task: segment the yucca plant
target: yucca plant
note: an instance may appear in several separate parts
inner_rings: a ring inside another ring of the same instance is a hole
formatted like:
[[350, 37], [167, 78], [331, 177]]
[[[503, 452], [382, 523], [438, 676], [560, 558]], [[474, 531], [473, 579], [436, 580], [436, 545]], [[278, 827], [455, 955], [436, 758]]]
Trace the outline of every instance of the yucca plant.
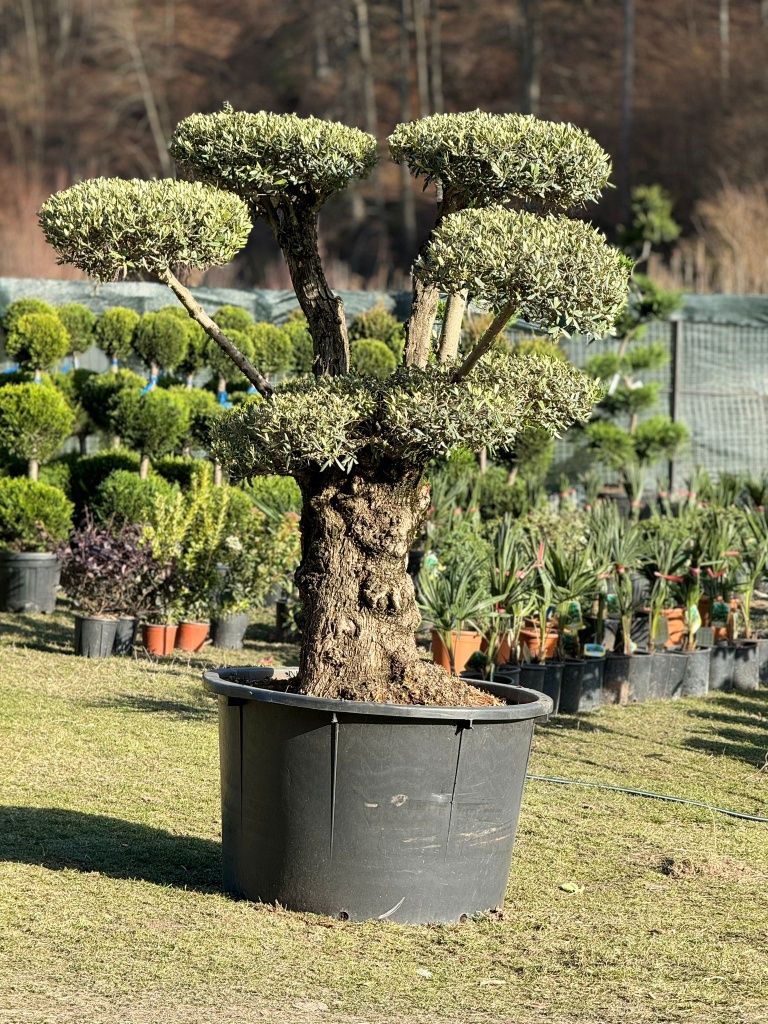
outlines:
[[[563, 659], [566, 653], [566, 635], [569, 628], [578, 630], [581, 625], [585, 606], [592, 604], [598, 593], [601, 578], [607, 570], [607, 563], [595, 561], [595, 549], [588, 546], [581, 548], [567, 547], [557, 543], [546, 548], [545, 555], [546, 570], [551, 582], [558, 630], [558, 654]], [[576, 620], [574, 624], [574, 611]]]
[[490, 567], [490, 592], [500, 595], [497, 605], [486, 630], [487, 650], [491, 674], [499, 652], [506, 640], [508, 648], [510, 661], [520, 661], [519, 636], [525, 618], [532, 610], [531, 562], [526, 557], [525, 537], [521, 522], [506, 514], [497, 530]]
[[690, 544], [683, 535], [680, 520], [668, 519], [658, 519], [646, 528], [641, 566], [643, 572], [650, 584], [650, 595], [649, 648], [652, 652], [655, 648], [664, 609], [670, 606], [674, 584], [682, 584], [690, 552]]
[[752, 606], [754, 595], [760, 581], [765, 574], [768, 563], [768, 522], [764, 513], [756, 509], [746, 509], [741, 512], [740, 522], [742, 539], [741, 556], [742, 571], [737, 586], [741, 615], [743, 622], [745, 638], [752, 639]]
[[706, 508], [699, 522], [699, 542], [701, 549], [703, 571], [702, 576], [704, 594], [708, 598], [711, 621], [725, 624], [729, 639], [733, 638], [735, 627], [735, 619], [730, 608], [730, 598], [737, 586], [740, 566], [741, 537], [739, 527], [739, 510], [732, 507]]
[[421, 570], [418, 579], [419, 606], [423, 615], [431, 624], [442, 641], [448, 653], [451, 673], [455, 674], [455, 654], [453, 635], [469, 628], [481, 632], [488, 621], [490, 610], [498, 601], [500, 597], [489, 595], [486, 587], [478, 583], [475, 566], [470, 563], [450, 565], [442, 569], [427, 566]]

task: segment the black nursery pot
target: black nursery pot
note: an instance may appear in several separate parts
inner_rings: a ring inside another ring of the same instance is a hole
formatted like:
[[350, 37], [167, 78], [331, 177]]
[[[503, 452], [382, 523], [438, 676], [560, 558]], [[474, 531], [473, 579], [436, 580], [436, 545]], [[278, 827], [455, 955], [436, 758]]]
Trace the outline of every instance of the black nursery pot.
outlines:
[[112, 653], [116, 656], [128, 657], [132, 655], [134, 648], [138, 625], [138, 621], [135, 617], [127, 616], [121, 616], [116, 623], [116, 628]]
[[632, 703], [641, 703], [647, 701], [651, 695], [651, 680], [652, 656], [646, 652], [636, 652], [630, 657], [628, 669], [629, 680], [628, 701]]
[[758, 642], [754, 640], [740, 640], [735, 644], [733, 660], [733, 689], [743, 692], [753, 692], [759, 688], [759, 673]]
[[709, 689], [710, 661], [710, 647], [704, 647], [686, 652], [683, 656], [686, 662], [681, 694], [686, 697], [705, 697]]
[[26, 612], [52, 614], [55, 608], [57, 591], [60, 577], [60, 561], [56, 555], [49, 553], [0, 551], [0, 611], [20, 613]]
[[563, 668], [559, 709], [561, 713], [581, 713], [593, 711], [603, 703], [602, 693], [605, 664], [605, 658], [587, 658], [582, 661], [565, 661]]
[[508, 705], [488, 708], [455, 708], [391, 705], [317, 698], [260, 688], [260, 682], [292, 678], [296, 669], [243, 669], [206, 672], [204, 685], [219, 696], [224, 889], [236, 896], [350, 920], [376, 919], [407, 923], [451, 922], [503, 905], [534, 724], [551, 712], [551, 700], [521, 687], [506, 691]]
[[734, 648], [727, 644], [719, 644], [711, 648], [709, 683], [709, 691], [724, 690], [729, 690], [733, 687], [734, 665]]
[[630, 682], [629, 675], [632, 656], [624, 654], [613, 653], [606, 656], [605, 663], [603, 685], [603, 693], [605, 702], [609, 704], [627, 704], [629, 699], [629, 690]]
[[669, 697], [670, 659], [672, 654], [663, 650], [656, 650], [651, 655], [651, 665], [649, 679], [649, 699], [663, 699]]
[[90, 658], [104, 658], [112, 655], [114, 646], [118, 620], [87, 616], [75, 616], [74, 647], [75, 654]]
[[250, 616], [248, 612], [230, 614], [219, 617], [212, 624], [212, 642], [214, 647], [226, 649], [238, 650], [243, 648], [245, 634], [250, 621]]

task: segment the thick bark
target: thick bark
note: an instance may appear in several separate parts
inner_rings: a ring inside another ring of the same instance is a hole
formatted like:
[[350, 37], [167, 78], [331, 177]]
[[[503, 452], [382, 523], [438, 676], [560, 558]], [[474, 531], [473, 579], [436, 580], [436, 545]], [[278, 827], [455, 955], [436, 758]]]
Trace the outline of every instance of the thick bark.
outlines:
[[360, 471], [347, 475], [332, 470], [301, 480], [304, 502], [302, 521], [303, 558], [297, 577], [303, 612], [303, 634], [300, 677], [302, 691], [323, 697], [418, 703], [445, 679], [443, 671], [421, 660], [414, 636], [421, 619], [407, 567], [408, 551], [429, 503], [429, 490], [418, 471], [402, 473], [392, 466], [365, 473]]
[[312, 207], [295, 204], [288, 209], [274, 210], [269, 218], [273, 232], [285, 258], [298, 301], [307, 319], [315, 354], [314, 372], [317, 376], [328, 375], [335, 376], [347, 373], [349, 369], [349, 346], [343, 302], [332, 290], [327, 282], [320, 257], [317, 230], [317, 213]]

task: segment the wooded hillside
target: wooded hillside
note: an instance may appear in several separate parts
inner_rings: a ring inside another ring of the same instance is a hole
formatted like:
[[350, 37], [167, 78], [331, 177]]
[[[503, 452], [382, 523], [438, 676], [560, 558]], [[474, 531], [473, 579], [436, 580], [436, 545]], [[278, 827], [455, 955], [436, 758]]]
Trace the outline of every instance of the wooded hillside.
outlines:
[[[622, 221], [631, 185], [659, 181], [672, 195], [686, 234], [664, 271], [690, 290], [768, 291], [768, 0], [473, 0], [281, 0], [122, 0], [0, 0], [4, 40], [0, 54], [0, 188], [0, 275], [64, 276], [36, 228], [35, 211], [51, 190], [92, 175], [157, 176], [174, 173], [165, 143], [177, 121], [194, 110], [215, 110], [226, 99], [237, 107], [318, 114], [367, 128], [383, 140], [396, 122], [434, 111], [482, 108], [494, 111], [521, 110], [585, 125], [614, 157], [616, 187], [590, 216], [610, 232]], [[400, 169], [385, 161], [371, 180], [328, 207], [322, 233], [336, 286], [398, 286], [428, 220], [428, 204]], [[248, 249], [233, 268], [209, 281], [279, 286], [288, 282], [266, 231], [257, 226]]]

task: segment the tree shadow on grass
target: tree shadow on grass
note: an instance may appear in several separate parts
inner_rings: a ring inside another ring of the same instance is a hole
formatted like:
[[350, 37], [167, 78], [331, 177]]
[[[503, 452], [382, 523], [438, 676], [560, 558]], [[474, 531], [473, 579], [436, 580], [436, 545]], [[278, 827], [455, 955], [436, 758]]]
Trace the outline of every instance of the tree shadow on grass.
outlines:
[[741, 761], [756, 769], [766, 766], [768, 755], [768, 736], [756, 735], [736, 729], [721, 729], [714, 732], [687, 737], [683, 742], [683, 746], [715, 756]]
[[54, 808], [34, 808], [18, 806], [0, 806], [0, 860], [37, 865], [53, 870], [73, 869], [85, 872], [97, 872], [114, 878], [142, 880], [162, 885], [207, 892], [221, 889], [221, 852], [220, 843], [196, 837], [175, 835], [160, 829], [110, 817]]
[[214, 699], [210, 699], [207, 704], [198, 705], [184, 702], [129, 694], [120, 694], [113, 697], [91, 702], [90, 707], [121, 709], [143, 713], [154, 713], [170, 715], [181, 720], [210, 720], [216, 717], [217, 705]]
[[71, 623], [49, 618], [41, 615], [18, 614], [0, 624], [0, 638], [46, 653], [73, 654], [73, 627]]

